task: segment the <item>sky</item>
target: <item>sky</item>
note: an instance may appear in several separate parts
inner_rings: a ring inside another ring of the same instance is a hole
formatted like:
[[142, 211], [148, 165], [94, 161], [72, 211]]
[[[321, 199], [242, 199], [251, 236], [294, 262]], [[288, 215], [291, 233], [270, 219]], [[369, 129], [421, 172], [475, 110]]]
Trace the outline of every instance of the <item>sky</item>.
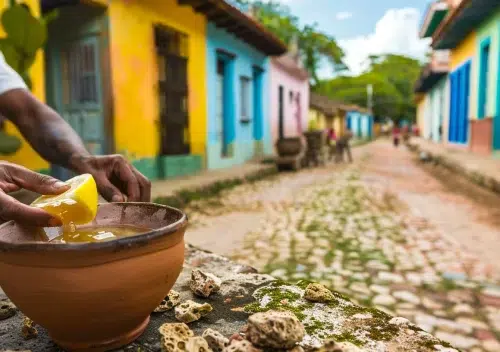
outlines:
[[[322, 31], [334, 36], [346, 54], [345, 60], [352, 74], [358, 74], [364, 69], [369, 55], [374, 54], [392, 53], [403, 54], [420, 59], [424, 59], [429, 42], [419, 38], [418, 34], [423, 14], [430, 0], [278, 0], [290, 7], [292, 13], [298, 17], [301, 24], [312, 24], [317, 22]], [[319, 75], [323, 78], [331, 77], [333, 73], [329, 65], [323, 64]]]

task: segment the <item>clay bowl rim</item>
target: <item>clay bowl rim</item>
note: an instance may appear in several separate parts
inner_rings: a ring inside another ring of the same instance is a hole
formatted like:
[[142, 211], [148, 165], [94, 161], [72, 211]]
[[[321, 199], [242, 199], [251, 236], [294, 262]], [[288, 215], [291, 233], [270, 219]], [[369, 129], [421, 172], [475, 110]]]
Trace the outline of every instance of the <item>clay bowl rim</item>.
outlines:
[[[17, 251], [40, 252], [56, 252], [77, 252], [101, 250], [115, 250], [119, 248], [132, 248], [145, 245], [154, 240], [170, 235], [187, 226], [188, 219], [186, 213], [179, 209], [165, 205], [149, 202], [114, 202], [112, 203], [99, 203], [97, 207], [116, 207], [125, 208], [128, 206], [153, 207], [160, 209], [162, 208], [181, 215], [180, 219], [168, 225], [143, 233], [103, 242], [89, 243], [54, 243], [37, 241], [29, 242], [15, 243], [0, 241], [0, 252], [13, 252]], [[8, 226], [14, 225], [16, 221], [9, 221], [0, 225], [0, 230]]]

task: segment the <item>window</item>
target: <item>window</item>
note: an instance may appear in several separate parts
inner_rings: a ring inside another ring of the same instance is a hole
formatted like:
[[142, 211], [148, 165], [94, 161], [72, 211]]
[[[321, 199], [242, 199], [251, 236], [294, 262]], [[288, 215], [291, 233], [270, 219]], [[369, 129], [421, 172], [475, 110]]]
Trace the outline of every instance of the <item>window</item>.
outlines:
[[250, 119], [250, 78], [242, 76], [241, 78], [240, 76], [240, 99], [241, 109], [240, 116], [242, 121], [249, 121]]

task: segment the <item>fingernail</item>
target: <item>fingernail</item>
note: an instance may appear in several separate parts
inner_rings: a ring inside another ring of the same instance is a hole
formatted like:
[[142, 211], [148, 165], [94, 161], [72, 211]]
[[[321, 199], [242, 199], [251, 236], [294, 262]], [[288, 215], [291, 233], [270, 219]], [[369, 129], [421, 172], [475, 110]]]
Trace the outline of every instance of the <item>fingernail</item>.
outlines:
[[56, 218], [51, 218], [49, 221], [50, 228], [51, 227], [55, 227], [62, 226], [62, 223], [60, 219]]
[[123, 202], [123, 197], [119, 195], [114, 195], [112, 198], [112, 202]]
[[67, 186], [67, 184], [66, 183], [61, 181], [58, 181], [54, 183], [54, 186], [57, 188], [66, 188]]

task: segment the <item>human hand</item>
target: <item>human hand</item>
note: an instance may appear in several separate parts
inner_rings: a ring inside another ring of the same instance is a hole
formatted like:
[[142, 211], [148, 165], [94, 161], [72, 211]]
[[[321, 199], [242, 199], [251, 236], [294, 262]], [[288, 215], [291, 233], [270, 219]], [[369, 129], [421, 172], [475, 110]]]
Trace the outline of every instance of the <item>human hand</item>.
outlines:
[[71, 165], [74, 170], [80, 173], [88, 173], [94, 176], [100, 194], [108, 201], [116, 202], [131, 201], [149, 202], [151, 197], [151, 182], [135, 168], [121, 155], [107, 155], [105, 156], [85, 156], [72, 159]]
[[23, 204], [7, 194], [8, 193], [24, 189], [45, 195], [56, 195], [64, 192], [70, 188], [70, 186], [52, 177], [40, 174], [18, 165], [2, 161], [0, 161], [0, 222], [12, 220], [23, 224], [42, 227], [47, 227], [62, 226], [61, 220], [40, 209]]

